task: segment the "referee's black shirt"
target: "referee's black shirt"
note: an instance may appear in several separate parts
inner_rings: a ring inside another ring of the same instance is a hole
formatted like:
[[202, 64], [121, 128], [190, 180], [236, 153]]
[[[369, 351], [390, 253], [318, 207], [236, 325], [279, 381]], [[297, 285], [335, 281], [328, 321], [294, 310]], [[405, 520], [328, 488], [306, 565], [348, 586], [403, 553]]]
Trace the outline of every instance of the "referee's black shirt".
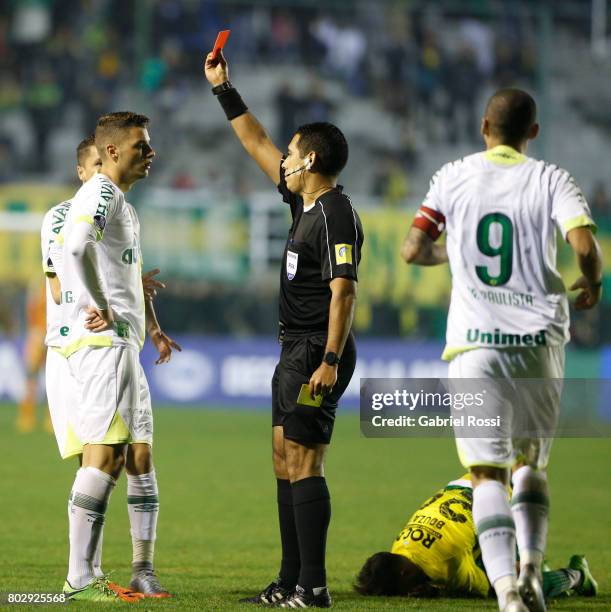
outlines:
[[342, 187], [338, 186], [320, 196], [308, 210], [304, 211], [302, 198], [288, 190], [284, 170], [281, 165], [278, 189], [285, 202], [290, 205], [292, 220], [284, 253], [281, 273], [279, 310], [280, 322], [286, 326], [288, 333], [302, 333], [315, 331], [328, 332], [329, 308], [331, 299], [330, 280], [337, 277], [357, 280], [357, 268], [361, 258], [361, 250], [364, 238], [362, 226], [358, 215], [352, 206], [349, 197], [342, 193]]

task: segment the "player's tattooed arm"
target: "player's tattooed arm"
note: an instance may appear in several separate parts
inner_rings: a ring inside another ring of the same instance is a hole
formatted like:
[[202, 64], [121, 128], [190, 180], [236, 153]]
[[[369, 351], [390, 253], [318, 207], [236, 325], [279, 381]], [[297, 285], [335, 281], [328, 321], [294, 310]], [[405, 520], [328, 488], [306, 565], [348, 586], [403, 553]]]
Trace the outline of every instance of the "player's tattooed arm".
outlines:
[[401, 256], [406, 263], [427, 266], [443, 264], [448, 262], [448, 257], [445, 244], [436, 244], [428, 234], [416, 227], [411, 227], [405, 239], [401, 248]]
[[570, 290], [581, 290], [575, 301], [575, 309], [580, 310], [593, 308], [601, 299], [602, 291], [602, 268], [603, 264], [600, 247], [589, 227], [579, 227], [569, 231], [567, 235], [567, 241], [576, 254], [577, 260], [582, 276], [570, 286]]
[[156, 294], [156, 288], [165, 288], [165, 284], [152, 278], [161, 271], [159, 269], [155, 269], [148, 272], [143, 275], [143, 289], [145, 296], [145, 319], [147, 332], [152, 342], [159, 354], [159, 358], [154, 362], [157, 364], [167, 363], [171, 358], [172, 350], [182, 351], [180, 345], [170, 338], [166, 333], [162, 331], [157, 318], [153, 303], [153, 299]]
[[[232, 128], [243, 147], [259, 166], [264, 173], [277, 185], [280, 180], [279, 170], [282, 157], [282, 153], [272, 141], [265, 129], [253, 114], [247, 111], [231, 120]], [[217, 86], [229, 81], [229, 71], [226, 59], [222, 53], [215, 59], [211, 52], [206, 58], [204, 70], [206, 78], [213, 87]]]

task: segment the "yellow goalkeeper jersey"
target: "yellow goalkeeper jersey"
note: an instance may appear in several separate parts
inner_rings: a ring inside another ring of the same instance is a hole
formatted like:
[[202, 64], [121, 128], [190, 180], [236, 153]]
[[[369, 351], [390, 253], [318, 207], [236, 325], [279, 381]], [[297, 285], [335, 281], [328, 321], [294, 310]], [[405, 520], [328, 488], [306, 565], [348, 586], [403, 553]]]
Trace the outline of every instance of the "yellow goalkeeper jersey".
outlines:
[[490, 587], [483, 565], [472, 517], [472, 488], [469, 474], [450, 483], [426, 501], [411, 517], [393, 544], [390, 552], [407, 557], [424, 571], [434, 584], [450, 591], [475, 594], [486, 597]]

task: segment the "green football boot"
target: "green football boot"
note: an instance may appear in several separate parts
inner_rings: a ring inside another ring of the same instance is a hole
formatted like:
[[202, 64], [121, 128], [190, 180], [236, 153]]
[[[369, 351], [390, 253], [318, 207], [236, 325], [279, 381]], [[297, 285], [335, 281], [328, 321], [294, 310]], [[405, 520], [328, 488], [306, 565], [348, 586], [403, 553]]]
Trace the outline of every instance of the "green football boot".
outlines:
[[575, 588], [575, 592], [579, 595], [586, 597], [593, 597], [597, 595], [598, 591], [598, 585], [591, 572], [587, 561], [584, 555], [573, 555], [569, 561], [569, 568], [578, 571], [582, 574], [582, 582], [580, 586]]
[[133, 603], [141, 601], [141, 596], [130, 595], [126, 594], [119, 594], [110, 587], [107, 580], [103, 578], [97, 578], [81, 589], [75, 589], [66, 581], [63, 588], [63, 592], [67, 597], [68, 600], [80, 601], [101, 602], [116, 603], [125, 602]]

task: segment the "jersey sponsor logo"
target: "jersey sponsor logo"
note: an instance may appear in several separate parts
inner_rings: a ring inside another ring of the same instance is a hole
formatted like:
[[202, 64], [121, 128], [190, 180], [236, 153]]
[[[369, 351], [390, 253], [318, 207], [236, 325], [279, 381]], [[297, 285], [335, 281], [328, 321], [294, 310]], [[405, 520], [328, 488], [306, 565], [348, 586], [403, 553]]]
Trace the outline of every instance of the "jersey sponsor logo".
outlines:
[[481, 331], [477, 328], [472, 329], [468, 328], [466, 335], [467, 342], [472, 343], [486, 344], [494, 346], [547, 346], [546, 330], [541, 330], [537, 333], [523, 334], [502, 332], [499, 328], [495, 328], [494, 332], [487, 332]]
[[107, 202], [108, 202], [113, 199], [114, 195], [114, 191], [111, 185], [106, 182], [102, 182], [101, 187], [100, 194], [100, 198], [104, 200], [106, 203], [104, 203], [100, 202], [98, 208], [103, 207], [107, 208]]
[[66, 337], [69, 333], [69, 329], [71, 329], [67, 326], [62, 326], [61, 328], [60, 326], [59, 332], [61, 336]]
[[297, 271], [298, 263], [298, 253], [288, 250], [287, 251], [286, 266], [286, 270], [287, 276], [289, 281], [295, 277]]
[[94, 221], [100, 216], [103, 220], [103, 225], [100, 229], [101, 232], [104, 227], [106, 220], [105, 218], [107, 214], [108, 210], [108, 202], [114, 198], [114, 191], [112, 187], [108, 183], [102, 182], [100, 193], [100, 197], [101, 201], [99, 201], [94, 217]]
[[93, 219], [95, 228], [101, 232], [105, 229], [106, 219], [104, 215], [100, 214], [96, 214]]
[[405, 542], [410, 540], [414, 542], [419, 543], [427, 549], [431, 548], [435, 542], [442, 538], [441, 534], [425, 526], [421, 526], [416, 524], [410, 524], [400, 533], [398, 540]]
[[352, 251], [352, 245], [346, 244], [335, 244], [335, 253], [336, 265], [349, 264], [353, 264]]
[[122, 262], [129, 265], [138, 262], [138, 247], [133, 247], [124, 250], [121, 257]]
[[56, 234], [60, 233], [64, 225], [66, 216], [70, 208], [71, 203], [68, 202], [63, 205], [55, 207], [52, 214], [52, 232]]
[[61, 303], [74, 303], [73, 292], [69, 290], [61, 293]]
[[129, 338], [129, 324], [126, 322], [121, 321], [117, 321], [116, 323], [116, 327], [117, 335], [122, 338]]

